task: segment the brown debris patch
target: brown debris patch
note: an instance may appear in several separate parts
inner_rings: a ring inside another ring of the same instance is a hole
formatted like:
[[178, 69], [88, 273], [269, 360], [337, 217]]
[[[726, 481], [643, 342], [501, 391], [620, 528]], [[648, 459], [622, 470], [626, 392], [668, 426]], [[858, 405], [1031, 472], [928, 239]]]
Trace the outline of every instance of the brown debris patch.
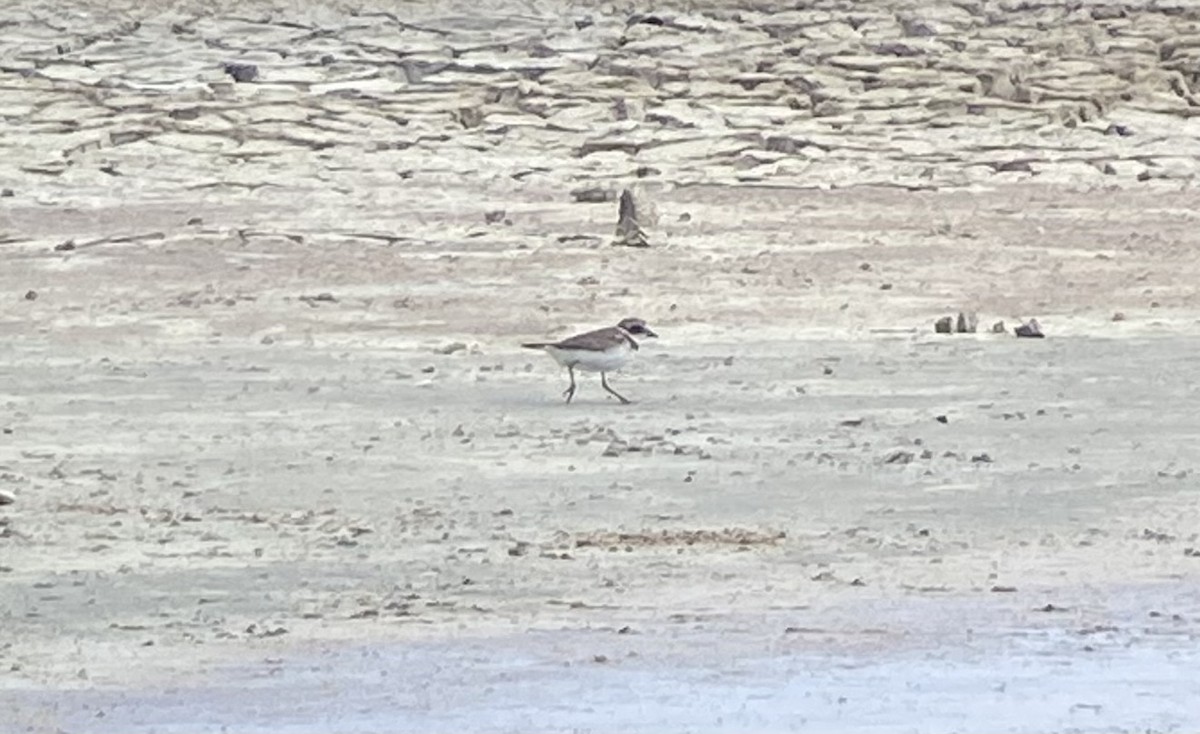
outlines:
[[787, 536], [783, 531], [736, 528], [725, 528], [716, 530], [699, 529], [695, 530], [646, 530], [635, 532], [598, 531], [575, 535], [576, 548], [593, 547], [607, 548], [622, 547], [629, 549], [636, 547], [676, 547], [700, 545], [726, 545], [739, 546], [774, 545]]

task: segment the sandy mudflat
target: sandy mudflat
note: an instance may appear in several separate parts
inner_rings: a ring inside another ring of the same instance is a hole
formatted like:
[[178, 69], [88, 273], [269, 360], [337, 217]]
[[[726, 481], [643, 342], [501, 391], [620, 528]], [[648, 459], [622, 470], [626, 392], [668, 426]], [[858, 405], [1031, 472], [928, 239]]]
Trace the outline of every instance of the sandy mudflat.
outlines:
[[[1200, 424], [1198, 417], [1200, 11], [1185, 3], [810, 2], [782, 12], [751, 1], [626, 7], [540, 2], [398, 3], [359, 12], [349, 3], [17, 2], [0, 8], [0, 491], [16, 501], [0, 509], [0, 733], [537, 731], [1180, 731], [1200, 729]], [[586, 376], [574, 405], [560, 403], [566, 375], [518, 343], [605, 325], [635, 314], [661, 334], [613, 384], [636, 402], [620, 407]], [[612, 247], [617, 192], [636, 190], [651, 248]], [[979, 312], [980, 334], [934, 335], [933, 321], [961, 310]], [[987, 333], [1036, 316], [1048, 339]], [[235, 84], [223, 63], [256, 63], [259, 79]]]

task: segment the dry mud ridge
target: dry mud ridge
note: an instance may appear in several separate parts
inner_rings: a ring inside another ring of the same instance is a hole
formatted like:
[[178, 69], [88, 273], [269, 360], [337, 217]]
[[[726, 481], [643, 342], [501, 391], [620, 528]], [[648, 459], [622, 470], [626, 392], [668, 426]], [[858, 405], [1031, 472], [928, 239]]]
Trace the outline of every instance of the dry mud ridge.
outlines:
[[[1189, 2], [1021, 2], [363, 3], [11, 2], [0, 7], [0, 576], [0, 732], [564, 730], [1166, 731], [1199, 727], [1200, 552], [1196, 430], [1200, 8]], [[619, 407], [585, 377], [574, 405], [560, 404], [565, 375], [517, 345], [632, 316], [645, 317], [660, 335], [615, 382], [636, 403]], [[612, 247], [618, 194], [636, 190], [649, 248]], [[980, 334], [934, 335], [934, 320], [963, 310], [980, 314]], [[1049, 336], [1037, 342], [984, 331], [1035, 315]]]

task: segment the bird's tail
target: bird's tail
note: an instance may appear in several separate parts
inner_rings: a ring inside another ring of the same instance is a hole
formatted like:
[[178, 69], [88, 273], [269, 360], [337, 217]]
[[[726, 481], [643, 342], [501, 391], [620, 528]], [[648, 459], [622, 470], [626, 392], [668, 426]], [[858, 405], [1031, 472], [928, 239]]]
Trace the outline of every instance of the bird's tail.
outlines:
[[542, 349], [551, 345], [547, 343], [522, 343], [522, 348], [533, 349]]

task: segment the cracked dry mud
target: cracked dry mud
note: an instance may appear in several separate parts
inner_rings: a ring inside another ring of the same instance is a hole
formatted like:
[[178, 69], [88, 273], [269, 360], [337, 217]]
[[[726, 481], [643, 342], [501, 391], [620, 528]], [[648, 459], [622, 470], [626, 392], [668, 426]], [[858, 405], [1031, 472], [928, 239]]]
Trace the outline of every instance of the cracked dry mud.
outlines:
[[[1013, 661], [1043, 642], [1070, 667], [1087, 656], [1195, 647], [1200, 629], [1200, 505], [1196, 501], [1196, 385], [1200, 12], [1189, 3], [859, 2], [634, 4], [572, 3], [20, 2], [0, 7], [0, 499], [0, 689], [12, 731], [204, 731], [194, 704], [142, 697], [313, 654], [338, 669], [361, 648], [503, 664], [526, 655], [637, 676], [659, 664], [729, 672], [754, 655], [838, 656], [898, 666], [879, 680], [902, 680], [907, 656], [955, 655], [986, 638]], [[559, 402], [565, 376], [519, 343], [607, 324], [640, 315], [660, 334], [613, 383], [636, 403], [619, 407], [586, 375], [574, 405]], [[1085, 678], [1037, 728], [1144, 729], [1198, 724], [1170, 701], [1200, 692], [1181, 679], [1154, 715], [1093, 701]], [[417, 699], [375, 705], [395, 731], [472, 728], [428, 682]], [[935, 335], [934, 320], [961, 310], [1014, 325], [1036, 316], [1048, 337], [1035, 343], [1003, 334]], [[611, 247], [618, 195], [633, 187], [650, 248]], [[322, 691], [325, 710], [299, 722], [350, 732], [355, 698]], [[210, 724], [262, 729], [235, 692], [207, 707]], [[939, 711], [968, 700], [933, 669], [923, 684], [950, 697], [915, 714], [940, 731]], [[673, 719], [610, 719], [629, 731], [715, 722], [686, 710]], [[724, 713], [726, 730], [802, 728], [741, 713]], [[525, 731], [591, 726], [553, 718], [502, 720]], [[1114, 684], [1135, 692], [1168, 690], [1132, 668]], [[858, 709], [858, 724], [912, 722], [896, 711]], [[307, 699], [301, 687], [271, 693], [298, 717]], [[424, 674], [421, 659], [404, 657], [395, 691]], [[471, 686], [501, 685], [480, 673], [462, 674]], [[255, 65], [239, 83], [225, 65]]]

